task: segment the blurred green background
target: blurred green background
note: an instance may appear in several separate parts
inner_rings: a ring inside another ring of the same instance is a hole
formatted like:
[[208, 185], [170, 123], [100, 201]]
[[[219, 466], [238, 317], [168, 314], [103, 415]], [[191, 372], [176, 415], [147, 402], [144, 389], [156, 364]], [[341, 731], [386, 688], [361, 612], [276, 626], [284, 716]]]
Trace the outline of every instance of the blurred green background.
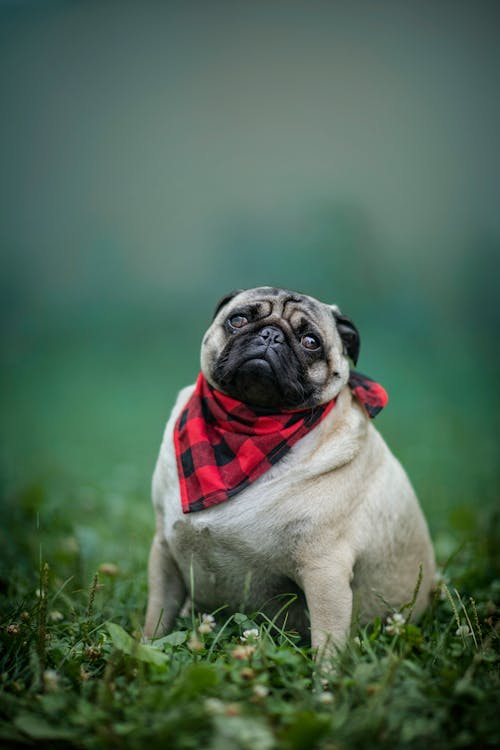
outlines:
[[500, 246], [500, 188], [499, 7], [497, 2], [253, 2], [38, 2], [0, 3], [0, 221], [2, 350], [1, 401], [2, 548], [14, 559], [28, 558], [40, 542], [56, 557], [77, 546], [85, 566], [110, 558], [141, 576], [153, 523], [148, 488], [163, 428], [176, 391], [197, 376], [199, 345], [217, 299], [232, 288], [271, 284], [299, 290], [341, 306], [362, 331], [360, 369], [386, 385], [391, 403], [376, 423], [414, 482], [435, 536], [445, 550], [478, 513], [493, 506], [498, 488], [498, 265]]

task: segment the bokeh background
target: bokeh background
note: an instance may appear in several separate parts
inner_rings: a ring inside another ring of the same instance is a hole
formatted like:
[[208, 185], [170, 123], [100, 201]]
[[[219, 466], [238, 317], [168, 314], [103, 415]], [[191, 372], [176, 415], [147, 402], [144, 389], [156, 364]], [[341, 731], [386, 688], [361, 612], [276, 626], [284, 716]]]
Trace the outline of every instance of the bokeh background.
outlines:
[[35, 559], [39, 549], [56, 560], [76, 554], [83, 576], [104, 560], [112, 560], [141, 579], [153, 522], [148, 487], [165, 421], [177, 390], [197, 376], [199, 345], [217, 299], [232, 288], [269, 284], [297, 289], [341, 306], [362, 331], [360, 369], [386, 385], [391, 403], [376, 422], [397, 456], [402, 459], [421, 499], [439, 550], [444, 556], [494, 503], [498, 486], [498, 325], [500, 69], [499, 7], [497, 2], [338, 2], [265, 0], [252, 2], [17, 1], [0, 3], [0, 221], [2, 344], [1, 406], [2, 546], [10, 566]]

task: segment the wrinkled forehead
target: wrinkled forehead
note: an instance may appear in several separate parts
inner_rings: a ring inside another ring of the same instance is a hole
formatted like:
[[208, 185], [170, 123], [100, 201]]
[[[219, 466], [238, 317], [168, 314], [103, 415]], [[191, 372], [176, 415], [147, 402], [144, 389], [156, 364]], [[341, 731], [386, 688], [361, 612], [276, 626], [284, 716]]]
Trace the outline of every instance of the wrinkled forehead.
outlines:
[[259, 287], [254, 289], [246, 290], [236, 295], [226, 309], [226, 313], [246, 308], [253, 309], [263, 316], [273, 316], [287, 320], [292, 326], [299, 325], [304, 317], [319, 325], [333, 321], [332, 311], [331, 307], [307, 295], [294, 291], [271, 287]]

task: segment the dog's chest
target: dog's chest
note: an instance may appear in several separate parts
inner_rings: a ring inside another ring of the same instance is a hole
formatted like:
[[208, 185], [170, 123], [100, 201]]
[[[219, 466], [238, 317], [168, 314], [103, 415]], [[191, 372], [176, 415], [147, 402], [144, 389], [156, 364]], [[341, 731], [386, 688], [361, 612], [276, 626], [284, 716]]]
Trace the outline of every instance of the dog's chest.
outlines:
[[259, 596], [264, 586], [271, 594], [280, 577], [294, 578], [297, 566], [297, 551], [304, 538], [310, 535], [314, 520], [301, 499], [291, 496], [290, 489], [280, 481], [283, 474], [292, 471], [286, 460], [236, 497], [208, 509], [183, 515], [177, 489], [165, 499], [165, 537], [186, 583], [195, 578], [198, 594], [202, 590], [207, 606], [222, 596], [228, 601], [240, 595], [243, 583], [251, 576], [255, 585], [259, 581]]
[[284, 565], [287, 558], [292, 554], [298, 539], [302, 538], [311, 522], [304, 510], [294, 513], [293, 508], [284, 513], [279, 491], [270, 484], [268, 496], [263, 498], [261, 486], [249, 488], [238, 496], [210, 509], [183, 515], [178, 506], [175, 514], [169, 513], [166, 525], [166, 539], [177, 557], [195, 556], [203, 559], [208, 567], [245, 564], [264, 565], [272, 563], [274, 567]]
[[260, 497], [250, 489], [238, 496], [210, 509], [185, 515], [179, 512], [166, 525], [166, 536], [170, 548], [186, 584], [198, 606], [210, 610], [224, 603], [238, 609], [244, 603], [251, 608], [259, 607], [263, 601], [289, 588], [283, 581], [293, 578], [296, 567], [294, 562], [293, 541], [294, 536], [300, 535], [299, 526], [304, 526], [303, 522], [285, 521], [279, 513], [271, 513]]

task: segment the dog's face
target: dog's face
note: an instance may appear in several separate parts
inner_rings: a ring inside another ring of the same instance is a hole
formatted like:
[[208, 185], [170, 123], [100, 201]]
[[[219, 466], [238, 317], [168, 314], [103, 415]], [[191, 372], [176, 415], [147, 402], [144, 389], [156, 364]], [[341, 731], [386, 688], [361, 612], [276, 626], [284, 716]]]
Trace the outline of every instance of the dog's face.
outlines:
[[349, 358], [356, 362], [359, 351], [359, 334], [352, 321], [342, 315], [336, 306], [324, 304], [309, 296], [268, 286], [230, 293], [220, 301], [216, 309], [214, 319], [203, 340], [201, 355], [201, 369], [210, 384], [217, 389], [245, 403], [266, 409], [292, 409], [313, 406], [327, 402], [336, 396], [349, 377]]

